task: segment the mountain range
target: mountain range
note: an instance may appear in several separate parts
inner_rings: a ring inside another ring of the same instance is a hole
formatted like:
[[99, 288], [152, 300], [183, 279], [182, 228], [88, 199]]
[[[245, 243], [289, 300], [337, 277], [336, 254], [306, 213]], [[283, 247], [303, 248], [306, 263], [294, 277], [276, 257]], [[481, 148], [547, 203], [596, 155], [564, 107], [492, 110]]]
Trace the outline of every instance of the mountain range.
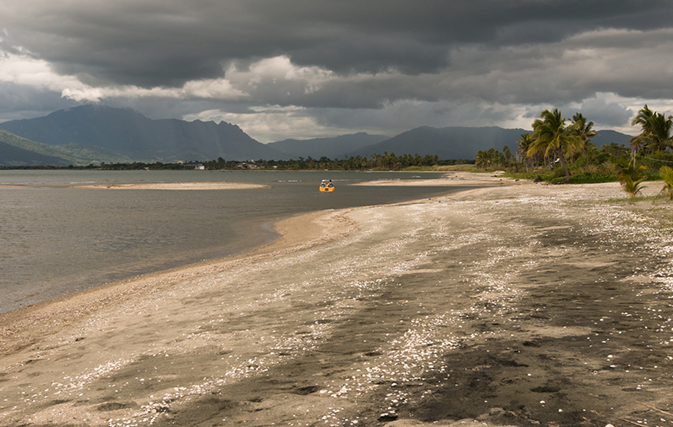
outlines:
[[[51, 165], [56, 166], [107, 163], [201, 161], [223, 158], [227, 160], [249, 160], [253, 159], [286, 160], [302, 157], [341, 159], [346, 157], [388, 153], [402, 154], [437, 155], [441, 159], [473, 159], [477, 151], [493, 148], [500, 150], [507, 144], [513, 151], [521, 135], [527, 131], [520, 129], [505, 129], [497, 127], [482, 127], [478, 128], [460, 127], [434, 128], [425, 126], [410, 130], [391, 138], [363, 133], [307, 140], [290, 139], [266, 144], [259, 143], [233, 124], [196, 121], [190, 122], [175, 119], [153, 120], [132, 109], [121, 109], [97, 105], [87, 105], [54, 112], [44, 117], [0, 123], [0, 166], [22, 166]], [[591, 138], [598, 146], [612, 142], [626, 145], [631, 136], [612, 131], [599, 131], [600, 136]]]
[[[516, 142], [526, 130], [520, 129], [505, 129], [497, 127], [483, 127], [479, 128], [459, 127], [436, 128], [424, 126], [403, 133], [364, 149], [357, 150], [352, 154], [366, 156], [368, 151], [377, 153], [385, 151], [397, 154], [412, 154], [417, 153], [422, 156], [426, 154], [438, 155], [439, 159], [474, 159], [476, 152], [480, 150], [486, 150], [493, 148], [500, 150], [506, 145], [513, 149], [517, 146]], [[413, 152], [408, 150], [413, 147]]]
[[[389, 138], [382, 135], [372, 135], [362, 132], [358, 133], [329, 138], [319, 138], [304, 140], [288, 139], [267, 144], [267, 145], [296, 159], [300, 157], [308, 158], [309, 156], [315, 159], [326, 157], [330, 159], [337, 159], [342, 158], [350, 153], [381, 142]], [[373, 153], [368, 151], [367, 155]]]
[[153, 120], [131, 109], [120, 109], [95, 105], [86, 105], [52, 113], [44, 117], [0, 123], [0, 128], [26, 139], [57, 147], [69, 147], [74, 150], [86, 148], [101, 152], [100, 156], [96, 155], [91, 161], [115, 161], [172, 162], [182, 160], [207, 160], [225, 156], [229, 159], [278, 158], [284, 155], [256, 141], [246, 134], [237, 126], [223, 122], [219, 124], [198, 121], [190, 122], [172, 119], [162, 120]]

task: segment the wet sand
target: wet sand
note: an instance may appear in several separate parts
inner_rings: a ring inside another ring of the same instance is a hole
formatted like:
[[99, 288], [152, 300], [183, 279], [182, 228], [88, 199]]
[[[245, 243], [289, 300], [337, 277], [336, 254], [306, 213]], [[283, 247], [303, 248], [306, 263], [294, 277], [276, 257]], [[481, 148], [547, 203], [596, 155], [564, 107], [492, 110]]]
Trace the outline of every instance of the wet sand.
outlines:
[[[384, 206], [315, 213], [278, 224], [284, 239], [252, 252], [216, 262], [147, 276], [0, 316], [0, 425], [120, 426], [147, 425], [211, 426], [324, 425], [392, 426], [439, 425], [591, 426], [670, 425], [672, 408], [673, 276], [670, 224], [672, 203], [663, 199], [632, 204], [612, 200], [626, 196], [617, 183], [575, 186], [550, 186], [490, 178], [497, 188], [477, 189], [449, 196]], [[662, 184], [650, 183], [645, 192], [655, 194]]]

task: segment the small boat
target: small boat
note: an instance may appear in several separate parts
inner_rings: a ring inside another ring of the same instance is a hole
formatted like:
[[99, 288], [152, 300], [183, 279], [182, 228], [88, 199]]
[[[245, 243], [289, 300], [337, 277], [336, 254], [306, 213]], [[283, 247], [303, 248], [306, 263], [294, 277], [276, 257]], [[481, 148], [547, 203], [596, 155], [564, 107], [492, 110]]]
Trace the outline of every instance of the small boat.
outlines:
[[322, 180], [319, 189], [320, 192], [331, 192], [335, 191], [335, 189], [334, 185], [331, 180], [327, 181], [328, 180]]

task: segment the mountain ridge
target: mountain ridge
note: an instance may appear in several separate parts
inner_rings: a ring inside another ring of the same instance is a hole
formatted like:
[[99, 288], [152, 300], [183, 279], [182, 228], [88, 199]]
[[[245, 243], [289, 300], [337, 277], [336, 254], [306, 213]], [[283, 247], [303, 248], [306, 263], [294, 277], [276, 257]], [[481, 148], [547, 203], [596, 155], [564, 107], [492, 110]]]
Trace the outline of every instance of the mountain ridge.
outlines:
[[121, 109], [96, 105], [87, 105], [56, 111], [44, 117], [11, 121], [0, 124], [0, 128], [26, 139], [51, 145], [62, 146], [73, 143], [86, 147], [108, 150], [137, 161], [155, 162], [153, 161], [170, 162], [182, 160], [208, 160], [222, 157], [228, 160], [242, 160], [256, 158], [276, 158], [283, 159], [285, 155], [253, 139], [242, 131], [238, 126], [223, 122], [219, 123], [198, 121], [190, 122], [174, 119], [153, 120], [132, 109]]
[[[367, 153], [361, 149], [348, 154], [354, 156], [372, 154], [380, 154], [384, 152], [400, 154], [438, 155], [440, 159], [459, 159], [464, 160], [473, 159], [477, 151], [493, 148], [500, 150], [506, 145], [512, 147], [516, 145], [516, 141], [520, 139], [520, 134], [527, 132], [522, 129], [506, 129], [495, 126], [485, 127], [454, 127], [436, 128], [428, 126], [421, 126], [402, 133], [396, 136], [366, 148], [375, 152]], [[407, 147], [413, 147], [413, 151], [409, 152]]]
[[[405, 154], [436, 155], [442, 160], [472, 160], [477, 152], [494, 148], [501, 151], [506, 144], [514, 151], [522, 134], [531, 132], [523, 129], [508, 129], [495, 126], [479, 127], [439, 127], [421, 126], [401, 133], [391, 138], [381, 135], [372, 135], [362, 132], [327, 138], [315, 138], [306, 140], [290, 139], [263, 144], [253, 139], [239, 127], [233, 124], [172, 119], [153, 120], [134, 110], [95, 105], [86, 105], [57, 111], [43, 117], [0, 123], [0, 142], [4, 144], [0, 149], [0, 165], [22, 165], [37, 165], [41, 162], [57, 166], [65, 164], [82, 165], [104, 162], [108, 163], [202, 161], [220, 158], [238, 161], [255, 159], [280, 160], [303, 157], [339, 159], [388, 153]], [[627, 144], [632, 137], [615, 131], [605, 130], [592, 139], [597, 146], [610, 143]]]
[[293, 157], [299, 157], [319, 159], [324, 156], [331, 159], [342, 158], [348, 152], [354, 151], [365, 147], [388, 139], [388, 137], [383, 135], [373, 135], [362, 132], [357, 133], [342, 135], [334, 137], [314, 138], [305, 140], [287, 139], [266, 144]]

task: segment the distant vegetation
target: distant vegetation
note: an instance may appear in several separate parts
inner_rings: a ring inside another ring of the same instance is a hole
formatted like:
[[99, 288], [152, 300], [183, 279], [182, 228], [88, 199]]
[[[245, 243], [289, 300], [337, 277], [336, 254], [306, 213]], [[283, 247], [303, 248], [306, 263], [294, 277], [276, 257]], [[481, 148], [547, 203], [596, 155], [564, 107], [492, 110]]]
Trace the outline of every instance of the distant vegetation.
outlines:
[[[392, 137], [362, 133], [307, 140], [287, 140], [263, 144], [253, 139], [237, 126], [223, 122], [219, 123], [168, 119], [153, 120], [134, 110], [113, 108], [102, 105], [84, 105], [54, 112], [44, 117], [0, 123], [0, 165], [9, 167], [46, 165], [83, 167], [104, 163], [119, 168], [189, 168], [179, 161], [195, 160], [208, 163], [208, 168], [222, 168], [221, 162], [211, 159], [226, 158], [226, 169], [238, 168], [239, 164], [252, 163], [249, 159], [275, 159], [276, 163], [255, 161], [259, 168], [268, 166], [284, 169], [307, 169], [326, 168], [348, 170], [370, 169], [397, 170], [412, 168], [433, 168], [426, 155], [436, 155], [437, 159], [473, 159], [477, 150], [502, 150], [507, 143], [512, 148], [524, 129], [505, 129], [497, 127], [456, 127], [436, 128], [421, 126]], [[628, 144], [631, 136], [606, 129], [593, 139], [597, 147], [610, 142]], [[418, 153], [420, 156], [400, 153]]]
[[359, 171], [374, 170], [378, 171], [435, 170], [443, 166], [474, 164], [474, 160], [439, 160], [437, 155], [428, 155], [422, 156], [418, 154], [397, 156], [393, 153], [381, 155], [377, 155], [349, 157], [342, 160], [335, 160], [324, 157], [317, 159], [300, 157], [296, 160], [252, 160], [243, 162], [239, 161], [228, 161], [220, 157], [216, 160], [202, 162], [194, 161], [170, 163], [156, 162], [151, 163], [139, 162], [117, 163], [102, 163], [98, 165], [90, 164], [86, 166], [12, 166], [0, 167], [0, 169], [88, 169], [111, 170], [193, 170], [197, 169], [208, 170], [284, 170], [288, 171], [309, 170], [328, 170]]
[[[349, 157], [339, 160], [334, 160], [323, 157], [317, 159], [300, 157], [296, 160], [260, 160], [253, 163], [243, 163], [243, 167], [284, 170], [346, 170], [350, 171], [365, 170], [402, 170], [411, 167], [433, 166], [439, 164], [438, 156], [428, 155], [422, 156], [418, 154], [412, 155], [407, 154], [399, 156], [386, 152], [382, 155], [376, 155]], [[207, 162], [203, 163], [207, 169], [219, 169], [240, 168], [240, 162], [237, 166], [230, 162], [224, 162], [221, 158], [216, 161]]]
[[[115, 161], [119, 162], [124, 161], [130, 161], [129, 157], [112, 153], [107, 150], [99, 148], [81, 146], [74, 143], [58, 146], [37, 142], [23, 138], [9, 132], [0, 129], [0, 142], [33, 153], [39, 157], [43, 165], [45, 162], [41, 157], [47, 158], [46, 163], [61, 166], [70, 164], [81, 165], [90, 163], [90, 159], [96, 158], [100, 161]], [[16, 165], [24, 165], [26, 162], [24, 157], [16, 160]]]
[[334, 170], [354, 171], [363, 170], [403, 170], [411, 168], [418, 168], [435, 166], [443, 164], [451, 164], [472, 163], [472, 161], [440, 161], [437, 156], [407, 155], [397, 156], [393, 153], [385, 153], [381, 155], [377, 155], [349, 157], [339, 160], [330, 159], [324, 156], [318, 159], [300, 157], [296, 160], [251, 160], [246, 162], [234, 161], [228, 161], [220, 157], [216, 160], [201, 162], [173, 163], [129, 163], [101, 164], [100, 168], [109, 170], [158, 169], [191, 169], [202, 168], [206, 170]]
[[631, 125], [640, 127], [641, 133], [630, 140], [629, 146], [614, 143], [606, 144], [599, 149], [590, 140], [598, 134], [593, 130], [593, 123], [579, 113], [575, 114], [568, 123], [558, 109], [543, 111], [538, 119], [533, 122], [533, 133], [523, 133], [514, 154], [508, 146], [504, 147], [502, 152], [493, 149], [478, 152], [475, 157], [476, 166], [484, 170], [506, 170], [512, 177], [532, 179], [554, 183], [584, 183], [620, 181], [627, 192], [633, 196], [639, 192], [642, 182], [646, 180], [673, 179], [668, 174], [668, 169], [661, 169], [667, 165], [673, 165], [673, 139], [671, 135], [672, 117], [652, 111], [645, 105], [638, 113]]

